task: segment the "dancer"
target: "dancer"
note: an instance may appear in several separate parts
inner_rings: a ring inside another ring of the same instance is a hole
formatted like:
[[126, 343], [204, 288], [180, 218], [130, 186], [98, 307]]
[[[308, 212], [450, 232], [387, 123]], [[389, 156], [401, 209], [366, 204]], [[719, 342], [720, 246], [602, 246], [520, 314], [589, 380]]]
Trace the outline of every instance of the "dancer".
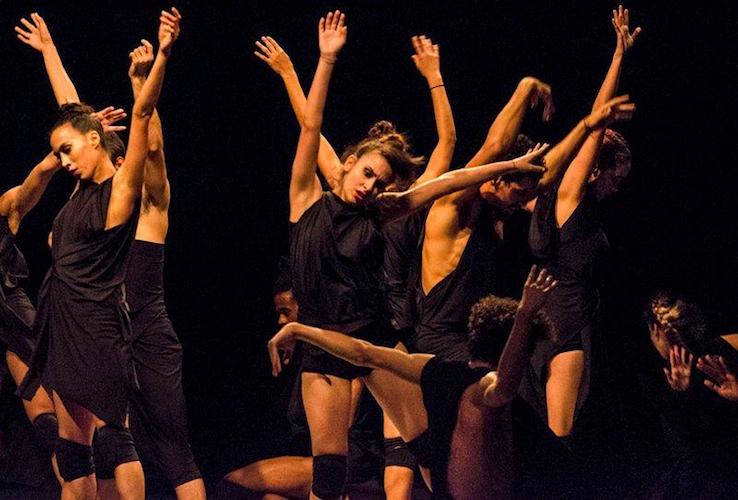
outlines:
[[[580, 124], [586, 129], [585, 140], [559, 180], [539, 189], [531, 224], [529, 241], [532, 252], [541, 265], [549, 269], [559, 282], [546, 306], [547, 313], [555, 323], [560, 334], [559, 344], [541, 343], [533, 357], [528, 401], [535, 406], [556, 435], [566, 439], [571, 434], [575, 420], [589, 392], [591, 364], [591, 343], [600, 309], [599, 294], [609, 250], [609, 244], [600, 224], [596, 207], [598, 202], [616, 192], [620, 183], [630, 170], [630, 152], [626, 142], [617, 132], [592, 125], [588, 118]], [[615, 97], [625, 55], [632, 47], [641, 29], [629, 30], [629, 11], [621, 6], [613, 14], [612, 22], [616, 36], [616, 44], [611, 64], [592, 107], [593, 113]]]
[[[290, 191], [290, 219], [291, 223], [290, 266], [293, 271], [293, 291], [300, 305], [299, 320], [311, 325], [342, 330], [356, 337], [368, 339], [383, 345], [396, 345], [387, 326], [376, 272], [380, 268], [382, 256], [378, 224], [407, 214], [441, 196], [506, 173], [545, 170], [529, 163], [545, 152], [545, 145], [516, 160], [451, 172], [401, 193], [384, 192], [387, 186], [408, 180], [415, 165], [408, 152], [393, 143], [384, 143], [369, 139], [361, 142], [354, 153], [344, 161], [342, 182], [331, 192], [323, 193], [315, 172], [323, 113], [331, 72], [347, 36], [343, 15], [336, 11], [319, 22], [319, 42], [321, 55], [308, 98], [292, 172]], [[311, 496], [334, 498], [340, 495], [344, 486], [351, 379], [371, 374], [371, 370], [357, 368], [307, 345], [303, 357], [303, 399], [310, 428], [314, 470]], [[371, 390], [380, 403], [378, 392]]]
[[[125, 426], [131, 389], [135, 382], [130, 355], [130, 324], [126, 311], [123, 284], [127, 252], [135, 233], [147, 148], [148, 125], [162, 86], [165, 66], [170, 54], [178, 22], [162, 16], [159, 32], [159, 50], [150, 75], [133, 107], [128, 149], [125, 161], [117, 171], [108, 157], [103, 129], [79, 104], [62, 105], [60, 120], [52, 127], [51, 144], [63, 167], [80, 180], [79, 188], [56, 217], [53, 227], [52, 266], [40, 296], [37, 326], [41, 336], [26, 378], [20, 388], [25, 398], [30, 398], [41, 382], [51, 390], [59, 422], [59, 436], [56, 449], [59, 470], [64, 479], [62, 498], [96, 498], [96, 484], [91, 446], [96, 423], [102, 421], [114, 428], [117, 453], [135, 454], [130, 435]], [[37, 14], [32, 14], [33, 23], [22, 21], [28, 30], [15, 29], [29, 43], [42, 40], [42, 52], [52, 82], [66, 74], [43, 21]], [[136, 458], [122, 466], [126, 480], [118, 482], [120, 498], [144, 498], [143, 472]], [[67, 102], [69, 87], [62, 84], [60, 90], [53, 84], [58, 101]]]
[[337, 332], [290, 322], [268, 342], [274, 376], [281, 372], [283, 362], [288, 362], [297, 339], [319, 347], [357, 366], [373, 368], [372, 375], [387, 372], [412, 384], [416, 389], [411, 398], [403, 388], [395, 386], [383, 386], [380, 402], [388, 415], [404, 413], [413, 416], [397, 425], [403, 436], [411, 445], [421, 465], [430, 469], [430, 484], [435, 498], [510, 498], [513, 492], [511, 402], [515, 395], [529, 356], [532, 331], [550, 335], [549, 323], [536, 315], [556, 283], [545, 270], [538, 271], [534, 266], [530, 272], [519, 304], [513, 300], [488, 297], [479, 302], [472, 310], [469, 322], [472, 332], [469, 340], [472, 362], [447, 361], [440, 357], [426, 354], [409, 354], [375, 345]]
[[[384, 282], [391, 321], [397, 339], [406, 341], [411, 336], [414, 326], [409, 305], [408, 276], [420, 237], [427, 210], [423, 209], [382, 226], [384, 245]], [[426, 82], [431, 93], [438, 137], [438, 141], [423, 173], [417, 180], [415, 172], [410, 182], [411, 186], [433, 179], [448, 171], [456, 142], [455, 124], [440, 68], [440, 47], [422, 34], [411, 39], [415, 54], [411, 58]], [[414, 464], [391, 422], [385, 419], [384, 427], [387, 453], [387, 466], [385, 472], [385, 489], [389, 498], [408, 498], [412, 485]], [[302, 123], [306, 100], [296, 72], [288, 55], [273, 37], [265, 36], [255, 43], [259, 51], [253, 52], [282, 78], [298, 122]], [[341, 174], [341, 162], [328, 140], [321, 133], [317, 161], [319, 170], [332, 188], [340, 184]], [[398, 132], [390, 122], [380, 121], [370, 129], [368, 136], [380, 142], [395, 142], [410, 151], [406, 137]], [[344, 156], [348, 155], [356, 147], [349, 147]], [[398, 344], [397, 348], [407, 350], [403, 344]], [[391, 186], [396, 190], [408, 186]]]

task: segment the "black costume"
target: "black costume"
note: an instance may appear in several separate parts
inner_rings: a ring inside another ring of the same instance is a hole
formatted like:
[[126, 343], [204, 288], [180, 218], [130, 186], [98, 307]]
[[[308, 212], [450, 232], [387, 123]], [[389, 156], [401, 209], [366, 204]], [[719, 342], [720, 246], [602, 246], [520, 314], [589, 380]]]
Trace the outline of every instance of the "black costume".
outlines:
[[145, 465], [150, 460], [163, 472], [170, 483], [175, 487], [201, 477], [188, 442], [186, 408], [182, 385], [182, 348], [168, 316], [164, 298], [163, 274], [164, 262], [164, 245], [155, 243], [135, 240], [131, 246], [129, 263], [125, 280], [127, 302], [129, 306], [132, 329], [132, 355], [140, 389], [133, 391], [131, 402], [130, 427]]
[[555, 212], [558, 187], [547, 191], [538, 197], [530, 228], [529, 242], [533, 254], [557, 281], [557, 286], [550, 292], [543, 310], [555, 324], [557, 341], [544, 340], [537, 343], [526, 379], [521, 386], [521, 394], [538, 412], [546, 420], [545, 384], [548, 365], [553, 357], [563, 352], [580, 350], [584, 351], [584, 369], [577, 399], [575, 418], [589, 393], [592, 352], [592, 336], [596, 329], [600, 304], [599, 288], [606, 268], [605, 263], [609, 253], [609, 244], [606, 236], [601, 228], [595, 200], [592, 195], [586, 195], [561, 228], [557, 227]]
[[480, 213], [455, 270], [450, 273], [435, 285], [427, 294], [423, 291], [421, 270], [422, 256], [418, 255], [412, 278], [412, 283], [415, 289], [415, 315], [417, 319], [415, 349], [419, 352], [434, 354], [450, 360], [469, 361], [467, 342], [468, 330], [467, 326], [470, 309], [481, 298], [495, 291], [497, 274], [497, 260], [496, 252], [500, 242], [495, 231], [495, 222], [498, 218], [493, 207], [480, 200]]
[[[299, 305], [298, 321], [307, 325], [339, 331], [351, 336], [367, 340], [376, 345], [393, 346], [395, 341], [392, 336], [381, 288], [383, 244], [376, 210], [348, 204], [331, 192], [324, 192], [322, 197], [304, 212], [298, 222], [291, 224], [289, 265], [292, 272], [293, 293]], [[332, 375], [347, 379], [364, 376], [371, 372], [370, 368], [357, 367], [335, 357], [316, 347], [305, 344], [303, 354], [303, 371]]]
[[81, 181], [77, 190], [58, 214], [53, 223], [52, 265], [39, 295], [38, 317], [34, 327], [39, 333], [39, 342], [32, 359], [29, 372], [20, 389], [23, 397], [30, 400], [40, 383], [54, 391], [65, 401], [73, 401], [87, 409], [107, 423], [124, 425], [131, 393], [135, 380], [130, 350], [131, 333], [123, 285], [128, 249], [134, 237], [138, 216], [138, 203], [134, 204], [133, 214], [123, 223], [110, 229], [105, 228], [113, 181], [111, 177], [99, 184], [89, 181]]

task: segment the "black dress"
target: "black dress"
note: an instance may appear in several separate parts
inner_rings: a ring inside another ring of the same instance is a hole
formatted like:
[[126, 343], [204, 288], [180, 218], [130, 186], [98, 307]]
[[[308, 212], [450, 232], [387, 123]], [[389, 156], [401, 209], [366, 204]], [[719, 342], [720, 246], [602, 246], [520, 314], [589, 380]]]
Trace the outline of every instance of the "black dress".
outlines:
[[468, 329], [468, 317], [472, 306], [480, 299], [496, 290], [497, 276], [497, 252], [500, 242], [495, 231], [495, 222], [499, 219], [490, 205], [480, 201], [480, 214], [456, 268], [435, 285], [427, 294], [422, 290], [421, 265], [422, 259], [419, 254], [412, 276], [415, 298], [414, 303], [415, 309], [414, 314], [417, 318], [415, 350], [440, 356], [446, 359], [461, 361], [470, 361], [467, 345]]
[[[331, 192], [325, 192], [320, 199], [305, 211], [297, 222], [291, 224], [290, 245], [290, 265], [294, 295], [299, 305], [298, 320], [307, 325], [334, 330], [384, 346], [392, 346], [395, 342], [392, 336], [381, 283], [383, 255], [383, 244], [377, 213], [374, 209], [349, 205]], [[368, 368], [356, 367], [306, 343], [303, 350], [303, 371], [333, 375], [348, 379], [366, 375], [372, 371]]]
[[164, 266], [164, 245], [156, 243], [135, 240], [131, 246], [125, 284], [132, 328], [132, 352], [139, 388], [133, 392], [131, 402], [130, 425], [137, 447], [145, 464], [152, 462], [163, 472], [171, 485], [175, 487], [201, 477], [188, 441], [186, 407], [182, 384], [182, 348], [168, 315], [164, 298], [163, 272]]
[[537, 343], [526, 379], [521, 386], [521, 393], [544, 419], [546, 415], [545, 386], [548, 364], [554, 356], [562, 352], [580, 350], [584, 351], [584, 370], [577, 401], [576, 417], [589, 392], [592, 351], [592, 336], [597, 327], [600, 299], [599, 288], [605, 272], [609, 248], [608, 239], [601, 228], [595, 200], [591, 195], [585, 196], [561, 228], [557, 227], [555, 212], [558, 188], [550, 190], [538, 197], [530, 228], [529, 241], [531, 249], [540, 266], [546, 268], [558, 282], [558, 286], [551, 291], [543, 310], [552, 320], [556, 328], [556, 341], [541, 341]]
[[108, 424], [124, 425], [131, 389], [136, 383], [130, 352], [131, 332], [123, 285], [128, 251], [134, 237], [138, 215], [138, 202], [127, 221], [113, 228], [104, 229], [112, 188], [113, 176], [99, 184], [89, 181], [80, 182], [79, 188], [61, 210], [53, 222], [52, 266], [39, 294], [38, 316], [34, 327], [39, 333], [39, 343], [34, 353], [29, 372], [20, 389], [24, 398], [30, 399], [40, 383], [54, 391], [65, 401], [72, 401], [87, 409]]

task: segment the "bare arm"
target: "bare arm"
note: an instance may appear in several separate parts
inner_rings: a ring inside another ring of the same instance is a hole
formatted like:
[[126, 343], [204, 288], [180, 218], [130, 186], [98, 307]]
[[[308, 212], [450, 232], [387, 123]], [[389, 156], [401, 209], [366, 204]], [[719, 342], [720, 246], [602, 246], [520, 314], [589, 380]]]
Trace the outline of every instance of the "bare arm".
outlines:
[[126, 158], [113, 180], [113, 190], [107, 216], [106, 229], [124, 222], [130, 215], [135, 203], [139, 199], [143, 183], [145, 162], [148, 152], [148, 133], [149, 123], [154, 112], [163, 84], [166, 64], [171, 52], [171, 48], [179, 33], [179, 26], [181, 19], [179, 12], [173, 7], [172, 13], [161, 11], [159, 34], [159, 49], [151, 70], [133, 107]]
[[389, 220], [407, 215], [417, 209], [442, 197], [472, 187], [477, 187], [481, 184], [499, 176], [515, 172], [543, 172], [545, 168], [530, 163], [547, 151], [548, 145], [537, 146], [537, 147], [527, 154], [513, 160], [492, 163], [475, 167], [453, 170], [402, 193], [386, 192], [379, 195], [378, 200], [384, 220]]
[[64, 67], [58, 52], [54, 44], [49, 31], [42, 17], [36, 13], [30, 15], [32, 23], [24, 18], [20, 21], [26, 29], [16, 26], [17, 37], [23, 42], [31, 46], [42, 54], [47, 74], [58, 105], [81, 102], [77, 92]]
[[[288, 55], [277, 42], [271, 36], [263, 36], [260, 41], [256, 41], [256, 46], [261, 52], [255, 50], [254, 54], [260, 59], [267, 63], [271, 69], [281, 77], [285, 86], [293, 111], [299, 124], [302, 125], [304, 118], [304, 112], [306, 104], [306, 99], [297, 74]], [[317, 159], [318, 168], [332, 189], [335, 188], [340, 178], [341, 164], [340, 159], [332, 146], [321, 133]]]
[[284, 327], [269, 341], [268, 346], [274, 377], [280, 374], [282, 367], [282, 358], [288, 364], [296, 340], [300, 340], [319, 347], [329, 353], [357, 366], [384, 369], [413, 383], [419, 383], [423, 368], [432, 355], [422, 354], [409, 354], [396, 349], [376, 346], [368, 342], [334, 331], [312, 327], [298, 323], [290, 323]]
[[[571, 210], [576, 207], [583, 197], [586, 191], [586, 186], [596, 162], [604, 139], [606, 129], [602, 128], [591, 133], [586, 139], [564, 174], [557, 195], [559, 203], [566, 202], [572, 204]], [[632, 47], [637, 36], [641, 32], [641, 28], [636, 28], [631, 36], [629, 29], [629, 11], [620, 6], [618, 10], [613, 12], [612, 22], [616, 36], [616, 45], [610, 66], [592, 107], [592, 113], [616, 96], [618, 85], [625, 53]]]
[[424, 173], [413, 184], [418, 185], [446, 173], [449, 169], [456, 143], [456, 130], [450, 103], [447, 95], [440, 68], [440, 61], [439, 46], [432, 43], [431, 39], [424, 36], [413, 36], [412, 41], [415, 52], [412, 59], [418, 70], [425, 79], [430, 90], [437, 130], [438, 142], [430, 157]]
[[[163, 147], [163, 137], [162, 126], [158, 113], [155, 108], [149, 123], [147, 143], [148, 148], [144, 171], [144, 191], [147, 198], [146, 202], [163, 210], [167, 209], [169, 202], [169, 186]], [[129, 70], [134, 99], [138, 98], [145, 82], [147, 73], [154, 59], [153, 47], [147, 40], [141, 40], [141, 45], [130, 53], [131, 64]]]
[[507, 404], [517, 393], [525, 368], [529, 362], [531, 352], [530, 345], [530, 335], [536, 313], [545, 303], [548, 294], [557, 284], [544, 268], [538, 274], [536, 266], [533, 266], [525, 284], [523, 294], [515, 318], [513, 326], [500, 358], [497, 371], [497, 383], [486, 390], [484, 398], [486, 405], [497, 407]]
[[289, 196], [290, 200], [290, 221], [296, 222], [309, 207], [320, 197], [321, 187], [316, 175], [316, 165], [324, 110], [330, 78], [338, 55], [346, 40], [347, 28], [344, 24], [345, 15], [338, 11], [329, 13], [325, 19], [321, 18], [319, 25], [319, 44], [321, 54], [305, 107], [305, 112], [295, 158], [293, 162]]
[[8, 218], [11, 228], [15, 233], [21, 220], [39, 201], [54, 174], [60, 167], [59, 159], [52, 153], [49, 153], [42, 161], [33, 168], [21, 185], [15, 187], [9, 190], [0, 197], [0, 214]]

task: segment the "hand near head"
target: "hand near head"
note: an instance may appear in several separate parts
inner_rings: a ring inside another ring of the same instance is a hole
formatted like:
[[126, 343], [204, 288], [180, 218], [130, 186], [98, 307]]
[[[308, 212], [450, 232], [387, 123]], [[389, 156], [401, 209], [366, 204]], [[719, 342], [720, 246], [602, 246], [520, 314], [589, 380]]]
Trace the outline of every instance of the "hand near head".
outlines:
[[114, 108], [113, 106], [109, 106], [101, 110], [94, 112], [91, 116], [98, 120], [101, 124], [104, 132], [116, 132], [125, 130], [126, 126], [114, 126], [113, 124], [125, 118], [127, 115], [122, 108]]
[[729, 370], [721, 356], [707, 355], [697, 360], [697, 368], [710, 378], [703, 381], [705, 385], [722, 397], [731, 401], [738, 402], [738, 380], [735, 375]]
[[128, 74], [131, 79], [137, 78], [142, 80], [145, 79], [154, 60], [154, 52], [152, 44], [143, 38], [141, 44], [128, 54], [131, 62], [129, 69]]
[[262, 36], [260, 41], [256, 41], [256, 45], [259, 50], [253, 52], [258, 58], [267, 63], [270, 68], [276, 73], [281, 76], [294, 71], [293, 65], [288, 55], [276, 41], [271, 36]]
[[689, 388], [691, 373], [691, 367], [693, 359], [693, 355], [686, 350], [686, 348], [676, 345], [674, 345], [669, 353], [669, 361], [670, 367], [663, 369], [668, 383], [673, 390], [683, 392]]
[[549, 122], [555, 110], [550, 85], [547, 84], [534, 77], [529, 76], [522, 79], [518, 86], [524, 86], [528, 88], [530, 93], [530, 108], [532, 109], [541, 104], [543, 104], [542, 118], [544, 122]]
[[424, 35], [414, 36], [411, 39], [415, 52], [411, 57], [417, 69], [427, 81], [440, 76], [440, 63], [439, 46], [432, 43], [432, 40]]
[[557, 281], [548, 272], [545, 268], [538, 270], [537, 266], [533, 265], [530, 271], [523, 289], [523, 293], [518, 308], [520, 311], [524, 311], [531, 314], [537, 312], [545, 303], [548, 297], [549, 292], [557, 285]]
[[622, 5], [619, 5], [618, 9], [613, 11], [613, 16], [611, 20], [613, 26], [617, 37], [616, 48], [616, 52], [623, 54], [627, 53], [633, 46], [637, 37], [642, 31], [640, 27], [637, 27], [631, 34], [629, 26], [629, 13], [628, 9], [624, 9]]
[[546, 152], [549, 148], [549, 144], [545, 143], [542, 146], [539, 142], [534, 148], [529, 150], [526, 154], [512, 160], [514, 172], [537, 172], [541, 173], [545, 172], [546, 168], [542, 166], [533, 164], [533, 162], [540, 159]]
[[597, 130], [609, 126], [612, 122], [630, 120], [636, 108], [634, 103], [630, 102], [630, 98], [627, 94], [611, 99], [584, 119], [584, 126], [591, 130]]
[[344, 24], [345, 20], [345, 15], [338, 10], [334, 12], [329, 12], [325, 18], [321, 18], [319, 22], [319, 45], [321, 56], [330, 60], [335, 59], [345, 44], [347, 36], [347, 28]]
[[282, 372], [282, 364], [288, 365], [290, 361], [295, 347], [295, 335], [293, 329], [296, 323], [289, 323], [281, 328], [268, 343], [268, 350], [272, 367], [272, 375], [276, 377]]
[[182, 17], [178, 10], [174, 7], [172, 7], [171, 12], [161, 11], [159, 31], [158, 30], [159, 52], [163, 53], [165, 56], [169, 56], [173, 44], [177, 39], [180, 33], [180, 26]]
[[30, 22], [23, 17], [20, 21], [26, 29], [16, 26], [15, 29], [18, 39], [37, 50], [43, 52], [44, 48], [53, 46], [53, 41], [43, 18], [37, 12], [30, 15], [32, 22]]

